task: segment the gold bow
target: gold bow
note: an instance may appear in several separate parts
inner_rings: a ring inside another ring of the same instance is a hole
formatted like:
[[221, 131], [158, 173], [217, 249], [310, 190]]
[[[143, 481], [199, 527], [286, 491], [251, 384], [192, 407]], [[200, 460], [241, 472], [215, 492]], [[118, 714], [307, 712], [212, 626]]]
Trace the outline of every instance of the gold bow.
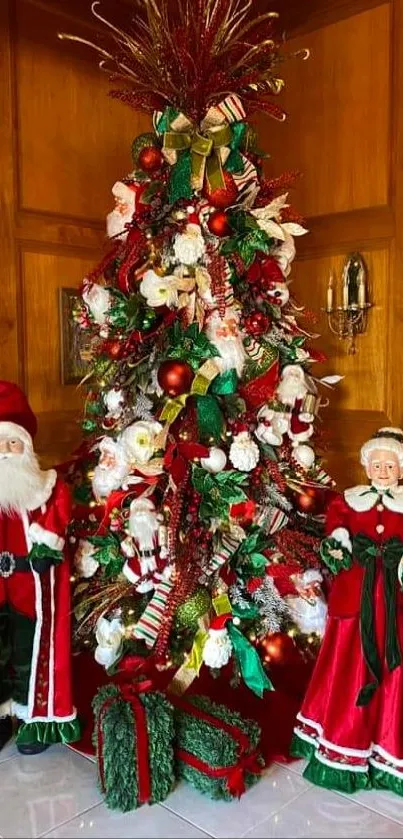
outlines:
[[216, 126], [208, 127], [204, 124], [198, 129], [181, 113], [171, 124], [170, 129], [163, 134], [163, 153], [168, 162], [172, 164], [176, 162], [178, 152], [190, 149], [191, 155], [191, 184], [193, 189], [200, 190], [206, 177], [210, 190], [224, 188], [224, 181], [222, 169], [223, 156], [227, 156], [228, 146], [231, 140], [231, 130], [229, 124], [223, 124]]
[[220, 371], [218, 366], [214, 359], [208, 359], [199, 369], [194, 378], [192, 383], [190, 392], [177, 397], [168, 399], [160, 416], [160, 421], [165, 421], [168, 425], [171, 425], [186, 405], [187, 398], [191, 395], [205, 395], [211, 383]]

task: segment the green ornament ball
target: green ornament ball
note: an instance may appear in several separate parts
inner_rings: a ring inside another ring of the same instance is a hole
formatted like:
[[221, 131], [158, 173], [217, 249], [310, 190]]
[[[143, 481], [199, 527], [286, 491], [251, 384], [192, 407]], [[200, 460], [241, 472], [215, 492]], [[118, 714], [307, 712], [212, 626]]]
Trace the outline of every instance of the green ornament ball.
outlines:
[[190, 630], [196, 632], [198, 627], [198, 620], [207, 612], [211, 610], [211, 598], [209, 592], [203, 587], [198, 587], [192, 596], [182, 604], [177, 607], [175, 614], [175, 628], [177, 631], [184, 630]]
[[90, 419], [84, 419], [82, 423], [82, 429], [84, 433], [91, 433], [95, 431], [97, 427], [97, 424], [94, 420]]
[[144, 312], [140, 328], [145, 331], [150, 329], [154, 324], [157, 318], [156, 312], [152, 309], [149, 309]]

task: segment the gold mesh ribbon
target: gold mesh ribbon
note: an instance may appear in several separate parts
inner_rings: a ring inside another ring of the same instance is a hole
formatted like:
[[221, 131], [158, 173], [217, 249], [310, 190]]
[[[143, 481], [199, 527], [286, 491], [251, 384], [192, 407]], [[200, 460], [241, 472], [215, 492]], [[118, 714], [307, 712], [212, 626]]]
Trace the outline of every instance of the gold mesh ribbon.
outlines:
[[176, 162], [178, 152], [190, 149], [191, 157], [191, 184], [193, 189], [200, 190], [206, 180], [211, 191], [225, 187], [222, 169], [222, 150], [228, 147], [232, 137], [230, 127], [226, 124], [210, 129], [206, 128], [203, 132], [195, 129], [187, 118], [183, 116], [183, 121], [179, 118], [173, 122], [178, 124], [178, 130], [167, 130], [163, 136], [163, 152], [168, 162]]
[[191, 395], [205, 395], [211, 383], [220, 371], [218, 366], [214, 359], [208, 359], [199, 369], [194, 378], [192, 383], [190, 392], [167, 400], [160, 416], [160, 421], [165, 422], [169, 425], [171, 425], [186, 405], [187, 398]]

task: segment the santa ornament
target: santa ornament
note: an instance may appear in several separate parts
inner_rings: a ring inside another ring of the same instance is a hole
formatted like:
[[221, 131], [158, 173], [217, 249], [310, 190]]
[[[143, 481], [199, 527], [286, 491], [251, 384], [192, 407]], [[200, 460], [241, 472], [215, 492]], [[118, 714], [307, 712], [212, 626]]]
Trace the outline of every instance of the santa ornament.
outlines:
[[70, 652], [70, 569], [64, 554], [65, 534], [70, 515], [70, 496], [66, 485], [58, 478], [55, 470], [41, 471], [32, 445], [36, 430], [36, 419], [22, 391], [13, 383], [0, 380], [0, 681], [0, 749], [12, 734], [12, 715], [21, 721], [16, 740], [18, 750], [24, 754], [36, 754], [56, 742], [69, 743], [79, 739], [80, 733], [71, 694]]
[[109, 238], [116, 238], [124, 241], [127, 237], [128, 233], [128, 227], [131, 222], [136, 209], [136, 196], [138, 192], [138, 184], [127, 185], [120, 181], [117, 181], [112, 188], [112, 193], [115, 200], [115, 208], [107, 215], [107, 234]]
[[209, 667], [215, 669], [219, 669], [225, 666], [230, 660], [232, 653], [232, 644], [226, 626], [227, 621], [232, 617], [228, 615], [222, 615], [213, 618], [210, 624], [208, 632], [208, 636], [203, 648], [203, 662]]
[[361, 448], [361, 460], [370, 483], [348, 489], [334, 499], [328, 507], [325, 538], [321, 546], [321, 556], [334, 576], [328, 603], [328, 619], [320, 652], [304, 702], [297, 718], [292, 754], [309, 759], [304, 776], [318, 785], [349, 793], [368, 788], [387, 789], [403, 796], [403, 741], [400, 698], [403, 692], [403, 597], [401, 579], [403, 548], [403, 488], [398, 485], [403, 476], [403, 430], [394, 428], [382, 428]]
[[166, 564], [167, 553], [165, 542], [165, 530], [160, 524], [160, 518], [157, 514], [155, 506], [152, 500], [146, 497], [140, 497], [131, 502], [130, 508], [128, 530], [128, 535], [121, 545], [122, 551], [127, 558], [122, 572], [134, 586], [139, 593], [145, 593], [152, 590], [161, 579], [168, 579], [170, 575], [170, 570]]

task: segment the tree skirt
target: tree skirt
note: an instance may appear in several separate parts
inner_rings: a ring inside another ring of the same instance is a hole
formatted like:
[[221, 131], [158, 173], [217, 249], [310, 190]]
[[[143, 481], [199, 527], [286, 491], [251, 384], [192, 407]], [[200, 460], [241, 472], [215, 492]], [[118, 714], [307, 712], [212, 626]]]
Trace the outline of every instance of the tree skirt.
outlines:
[[[202, 667], [199, 678], [194, 680], [186, 695], [201, 694], [209, 696], [211, 700], [224, 704], [240, 713], [246, 718], [253, 719], [260, 725], [262, 731], [261, 750], [267, 766], [274, 760], [285, 762], [292, 760], [289, 750], [293, 732], [295, 717], [300, 707], [312, 670], [312, 663], [308, 664], [301, 660], [293, 663], [292, 667], [271, 667], [270, 678], [277, 688], [272, 692], [266, 691], [262, 699], [257, 698], [242, 682], [236, 689], [230, 688], [231, 665], [223, 669], [218, 678], [213, 678], [208, 668]], [[73, 667], [74, 692], [78, 714], [82, 727], [82, 738], [70, 748], [88, 756], [95, 756], [95, 751], [92, 744], [93, 716], [91, 702], [99, 687], [110, 682], [103, 668], [97, 664], [91, 654], [85, 652], [73, 657]], [[155, 673], [155, 689], [166, 690], [174, 671], [165, 671], [161, 673]]]

